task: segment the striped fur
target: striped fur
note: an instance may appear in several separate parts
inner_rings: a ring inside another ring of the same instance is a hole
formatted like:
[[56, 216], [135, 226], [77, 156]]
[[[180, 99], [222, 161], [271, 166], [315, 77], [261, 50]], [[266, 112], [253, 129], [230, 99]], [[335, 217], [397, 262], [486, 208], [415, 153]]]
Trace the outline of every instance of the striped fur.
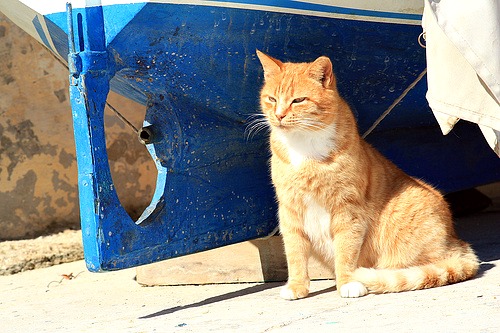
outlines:
[[280, 230], [283, 236], [289, 271], [289, 279], [281, 294], [286, 300], [306, 297], [309, 289], [308, 258], [314, 254], [334, 270], [338, 289], [342, 297], [360, 297], [368, 292], [377, 293], [406, 291], [440, 286], [465, 280], [474, 276], [479, 268], [478, 260], [470, 246], [456, 237], [449, 208], [441, 194], [429, 185], [407, 175], [374, 149], [359, 136], [355, 119], [347, 103], [339, 96], [330, 60], [324, 56], [311, 63], [283, 63], [258, 51], [264, 69], [265, 83], [261, 92], [261, 109], [271, 131], [271, 173], [279, 205]]
[[477, 273], [478, 265], [477, 259], [473, 251], [468, 246], [464, 249], [465, 253], [461, 254], [454, 253], [442, 260], [424, 265], [397, 269], [378, 269], [361, 267], [355, 270], [351, 279], [361, 282], [371, 293], [383, 293], [407, 291], [437, 287], [459, 282], [463, 281], [472, 277]]

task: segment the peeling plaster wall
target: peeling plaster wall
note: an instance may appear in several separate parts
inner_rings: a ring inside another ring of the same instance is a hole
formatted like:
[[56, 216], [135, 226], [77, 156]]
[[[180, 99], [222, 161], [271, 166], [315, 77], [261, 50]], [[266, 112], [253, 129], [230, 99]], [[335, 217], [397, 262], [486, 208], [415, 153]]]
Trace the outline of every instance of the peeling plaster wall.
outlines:
[[[54, 58], [47, 49], [0, 14], [0, 240], [28, 238], [69, 228], [80, 228], [77, 180], [77, 171], [71, 113], [68, 90], [68, 70]], [[155, 187], [156, 169], [145, 147], [137, 141], [136, 134], [107, 109], [105, 117], [108, 152], [114, 183], [122, 204], [133, 217], [137, 217], [150, 202]], [[111, 93], [108, 100], [139, 128], [142, 123], [145, 108], [118, 95]]]

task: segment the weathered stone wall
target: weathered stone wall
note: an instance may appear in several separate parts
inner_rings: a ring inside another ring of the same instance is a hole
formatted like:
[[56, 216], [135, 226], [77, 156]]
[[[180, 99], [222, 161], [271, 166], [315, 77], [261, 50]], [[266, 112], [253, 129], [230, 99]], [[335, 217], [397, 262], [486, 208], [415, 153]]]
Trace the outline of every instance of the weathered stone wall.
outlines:
[[[52, 56], [47, 49], [0, 14], [0, 240], [28, 238], [68, 228], [78, 228], [80, 224], [77, 185], [77, 172], [70, 104], [68, 90], [68, 70]], [[123, 206], [134, 216], [139, 215], [151, 199], [155, 184], [156, 170], [145, 147], [137, 141], [136, 134], [111, 112], [107, 109], [105, 118], [108, 151], [113, 179]], [[144, 113], [144, 107], [115, 94], [110, 94], [109, 102], [123, 113], [136, 127], [140, 127]]]

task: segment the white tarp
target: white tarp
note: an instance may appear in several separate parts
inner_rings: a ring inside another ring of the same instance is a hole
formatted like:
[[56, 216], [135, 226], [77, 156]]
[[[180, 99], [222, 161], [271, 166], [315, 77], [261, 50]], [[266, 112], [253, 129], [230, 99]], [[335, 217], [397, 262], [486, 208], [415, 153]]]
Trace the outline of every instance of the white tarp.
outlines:
[[500, 157], [500, 0], [424, 0], [425, 4], [424, 15], [422, 25], [426, 34], [427, 73], [428, 85], [427, 99], [444, 134], [448, 134], [459, 119], [467, 120], [478, 124], [490, 146]]

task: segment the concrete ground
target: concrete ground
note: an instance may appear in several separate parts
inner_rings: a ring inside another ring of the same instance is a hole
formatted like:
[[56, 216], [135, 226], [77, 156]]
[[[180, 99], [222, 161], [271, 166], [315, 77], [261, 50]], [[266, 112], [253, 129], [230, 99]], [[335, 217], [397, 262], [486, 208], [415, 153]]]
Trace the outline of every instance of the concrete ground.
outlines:
[[491, 210], [457, 220], [457, 229], [461, 237], [471, 242], [483, 262], [479, 276], [472, 280], [457, 284], [434, 289], [396, 294], [370, 295], [357, 299], [342, 299], [336, 292], [332, 281], [313, 281], [311, 294], [308, 298], [296, 301], [284, 301], [279, 296], [279, 288], [283, 283], [198, 285], [161, 287], [142, 287], [135, 280], [135, 269], [130, 269], [116, 272], [96, 274], [87, 271], [82, 260], [7, 276], [0, 276], [0, 332], [239, 332], [318, 332], [500, 332], [500, 212]]

